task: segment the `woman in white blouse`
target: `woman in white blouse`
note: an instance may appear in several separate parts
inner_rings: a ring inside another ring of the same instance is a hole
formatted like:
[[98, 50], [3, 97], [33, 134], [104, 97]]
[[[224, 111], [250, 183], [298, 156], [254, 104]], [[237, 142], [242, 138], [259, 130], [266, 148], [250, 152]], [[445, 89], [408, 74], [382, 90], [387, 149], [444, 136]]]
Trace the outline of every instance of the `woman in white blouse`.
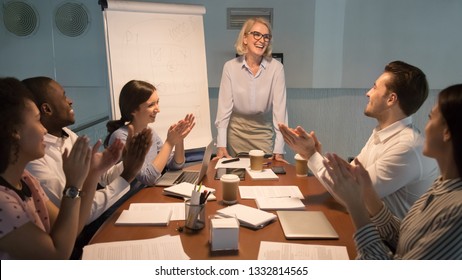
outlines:
[[217, 116], [215, 123], [218, 132], [217, 139], [217, 158], [228, 157], [254, 149], [259, 149], [268, 154], [273, 154], [274, 159], [284, 161], [284, 140], [279, 130], [278, 123], [287, 124], [286, 93], [285, 78], [283, 65], [271, 56], [272, 50], [271, 41], [272, 37], [270, 24], [264, 18], [251, 18], [245, 22], [239, 34], [235, 45], [236, 51], [239, 56], [226, 62], [223, 69], [219, 93]]

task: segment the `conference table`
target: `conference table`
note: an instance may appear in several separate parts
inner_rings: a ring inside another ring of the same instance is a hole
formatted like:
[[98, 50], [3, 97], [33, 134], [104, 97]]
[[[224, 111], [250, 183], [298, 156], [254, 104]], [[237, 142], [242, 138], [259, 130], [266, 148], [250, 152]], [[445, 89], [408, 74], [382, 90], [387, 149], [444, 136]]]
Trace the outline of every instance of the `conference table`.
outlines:
[[[299, 187], [304, 197], [305, 210], [317, 210], [323, 212], [339, 235], [339, 239], [329, 240], [286, 240], [280, 224], [278, 220], [267, 225], [263, 228], [256, 230], [244, 227], [239, 227], [239, 249], [235, 251], [211, 251], [209, 243], [209, 222], [207, 221], [205, 226], [202, 230], [194, 231], [183, 229], [185, 221], [172, 221], [166, 226], [116, 226], [115, 222], [124, 209], [128, 209], [131, 203], [161, 203], [184, 202], [181, 198], [163, 195], [163, 187], [147, 187], [141, 190], [124, 202], [105, 222], [95, 234], [89, 244], [117, 241], [123, 241], [153, 238], [165, 235], [180, 235], [184, 251], [191, 259], [201, 260], [210, 259], [223, 260], [230, 259], [255, 260], [258, 256], [260, 241], [285, 242], [290, 243], [324, 245], [346, 246], [350, 259], [357, 257], [353, 239], [354, 227], [348, 213], [343, 206], [337, 203], [314, 176], [298, 177], [295, 173], [295, 169], [293, 165], [272, 161], [269, 166], [284, 166], [287, 174], [279, 174], [279, 180], [253, 180], [246, 173], [245, 180], [240, 182], [240, 185], [257, 186], [272, 186], [295, 185]], [[217, 200], [206, 202], [206, 217], [215, 214], [217, 210], [227, 206], [221, 201], [222, 194], [220, 181], [214, 179], [216, 161], [211, 161], [206, 176], [203, 181], [204, 186], [216, 189]], [[254, 199], [242, 199], [238, 196], [238, 203], [257, 208]], [[192, 170], [199, 166], [192, 166]]]

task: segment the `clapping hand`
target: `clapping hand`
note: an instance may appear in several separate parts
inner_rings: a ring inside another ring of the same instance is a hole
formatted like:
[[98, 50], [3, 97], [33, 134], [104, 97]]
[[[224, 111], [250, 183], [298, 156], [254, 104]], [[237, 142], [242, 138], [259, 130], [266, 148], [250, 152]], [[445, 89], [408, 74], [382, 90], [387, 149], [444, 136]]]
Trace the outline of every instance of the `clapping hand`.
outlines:
[[100, 174], [102, 174], [119, 161], [121, 157], [124, 146], [124, 144], [120, 139], [116, 139], [111, 145], [102, 152], [97, 152], [101, 145], [101, 141], [99, 139], [93, 147], [93, 153], [91, 164], [91, 172], [97, 172]]
[[306, 159], [309, 159], [316, 151], [321, 152], [322, 145], [318, 140], [314, 132], [307, 133], [302, 127], [298, 126], [294, 129], [289, 127], [284, 124], [279, 124], [279, 128], [283, 136], [284, 140], [291, 149]]
[[170, 127], [167, 134], [167, 140], [165, 140], [173, 145], [175, 145], [183, 141], [186, 136], [188, 135], [195, 125], [195, 118], [193, 114], [188, 114], [185, 118], [179, 121], [171, 126]]
[[152, 130], [149, 128], [145, 128], [140, 132], [134, 135], [134, 128], [132, 124], [128, 124], [128, 135], [124, 151], [123, 162], [124, 170], [121, 175], [125, 180], [129, 182], [133, 180], [136, 175], [142, 167], [144, 163], [145, 157], [149, 150], [152, 144]]
[[69, 186], [74, 186], [80, 189], [82, 185], [88, 174], [90, 168], [90, 164], [92, 156], [92, 151], [89, 146], [89, 139], [85, 136], [82, 137], [79, 137], [73, 146], [70, 152], [66, 149], [62, 155], [63, 163], [63, 169], [66, 176], [66, 184]]
[[357, 159], [356, 161], [357, 165], [353, 166], [348, 163], [335, 154], [326, 154], [327, 159], [323, 161], [323, 163], [330, 178], [324, 176], [322, 179], [333, 193], [334, 196], [348, 207], [356, 203], [363, 203], [364, 199], [364, 189], [373, 184], [367, 172]]

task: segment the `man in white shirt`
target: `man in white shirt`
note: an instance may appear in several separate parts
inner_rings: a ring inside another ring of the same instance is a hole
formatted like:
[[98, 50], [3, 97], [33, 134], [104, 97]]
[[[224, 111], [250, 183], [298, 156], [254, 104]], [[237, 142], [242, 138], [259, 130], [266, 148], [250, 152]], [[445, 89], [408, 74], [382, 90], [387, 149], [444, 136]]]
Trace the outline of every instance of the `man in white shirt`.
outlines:
[[[59, 208], [65, 185], [65, 177], [62, 165], [62, 155], [66, 149], [70, 151], [78, 136], [67, 127], [75, 122], [72, 100], [67, 97], [62, 86], [52, 79], [45, 77], [34, 77], [23, 81], [33, 94], [37, 106], [41, 113], [41, 121], [48, 132], [45, 136], [46, 150], [43, 158], [32, 161], [27, 166], [27, 170], [39, 180], [47, 195], [52, 202]], [[132, 138], [131, 144], [126, 145], [126, 151], [124, 160], [110, 168], [99, 181], [102, 188], [97, 190], [94, 197], [91, 212], [87, 224], [91, 223], [129, 191], [131, 182], [135, 177], [142, 165], [145, 156], [151, 144], [151, 131], [147, 130]], [[123, 146], [120, 141], [117, 145]], [[100, 156], [105, 156], [103, 151]]]
[[[428, 84], [424, 73], [416, 67], [400, 61], [394, 61], [385, 66], [384, 72], [380, 75], [366, 95], [370, 99], [363, 114], [377, 120], [378, 124], [366, 144], [357, 157], [369, 173], [375, 188], [382, 200], [397, 217], [403, 218], [413, 204], [430, 186], [439, 173], [436, 162], [422, 155], [423, 137], [413, 125], [411, 115], [415, 113], [425, 101], [428, 95]], [[328, 189], [321, 178], [328, 175], [323, 164], [324, 157], [320, 153], [320, 144], [313, 132], [308, 133], [298, 125], [294, 130], [280, 123], [280, 129], [286, 143], [296, 152], [308, 160], [308, 166], [319, 180]]]

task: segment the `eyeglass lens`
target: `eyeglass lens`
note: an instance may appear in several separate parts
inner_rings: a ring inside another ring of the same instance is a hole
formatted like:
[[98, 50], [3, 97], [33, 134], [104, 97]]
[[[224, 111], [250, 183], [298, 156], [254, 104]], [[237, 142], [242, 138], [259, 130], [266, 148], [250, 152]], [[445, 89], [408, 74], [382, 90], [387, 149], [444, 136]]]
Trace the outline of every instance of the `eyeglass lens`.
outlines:
[[267, 42], [271, 40], [272, 36], [271, 34], [261, 34], [261, 33], [257, 31], [252, 31], [254, 32], [248, 32], [254, 36], [252, 37], [256, 40], [260, 40], [263, 36], [264, 41]]

